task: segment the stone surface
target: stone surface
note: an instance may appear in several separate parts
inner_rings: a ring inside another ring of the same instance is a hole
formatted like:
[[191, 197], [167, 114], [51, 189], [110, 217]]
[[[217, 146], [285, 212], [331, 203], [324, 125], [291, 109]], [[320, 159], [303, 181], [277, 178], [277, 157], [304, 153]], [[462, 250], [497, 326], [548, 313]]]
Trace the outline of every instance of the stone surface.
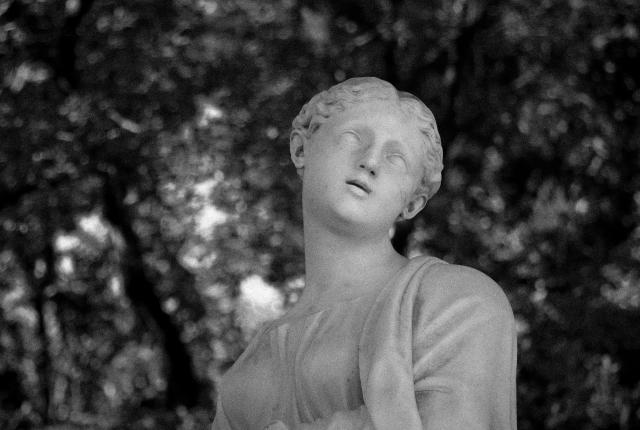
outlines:
[[303, 182], [302, 193], [305, 245], [305, 289], [297, 304], [283, 317], [264, 325], [222, 380], [214, 429], [423, 429], [515, 429], [515, 324], [508, 301], [498, 286], [482, 273], [466, 267], [451, 265], [432, 257], [418, 257], [410, 260], [394, 252], [387, 232], [398, 218], [416, 217], [441, 184], [442, 152], [433, 114], [417, 99], [376, 78], [358, 78], [344, 82], [312, 98], [294, 121], [290, 147], [292, 161]]

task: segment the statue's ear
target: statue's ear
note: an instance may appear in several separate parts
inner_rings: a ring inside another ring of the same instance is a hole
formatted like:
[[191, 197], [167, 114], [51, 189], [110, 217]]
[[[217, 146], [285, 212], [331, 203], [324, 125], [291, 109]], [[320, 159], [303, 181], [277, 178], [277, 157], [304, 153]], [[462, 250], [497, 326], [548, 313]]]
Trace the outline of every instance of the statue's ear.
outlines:
[[423, 192], [418, 191], [412, 198], [405, 206], [401, 214], [401, 219], [408, 220], [416, 216], [425, 206], [428, 200], [427, 195]]
[[291, 159], [298, 172], [299, 175], [302, 176], [302, 170], [304, 166], [304, 147], [307, 141], [300, 131], [295, 130], [291, 133], [290, 140], [290, 151]]

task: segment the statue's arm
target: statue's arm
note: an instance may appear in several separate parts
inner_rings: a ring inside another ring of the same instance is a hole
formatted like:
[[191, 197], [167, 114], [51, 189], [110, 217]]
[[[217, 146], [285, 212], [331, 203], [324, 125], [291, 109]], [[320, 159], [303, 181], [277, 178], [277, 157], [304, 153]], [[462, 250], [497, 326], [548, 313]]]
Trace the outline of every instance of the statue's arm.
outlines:
[[424, 429], [516, 430], [515, 402], [515, 372], [516, 358], [515, 323], [511, 307], [497, 284], [481, 273], [466, 267], [450, 265], [439, 265], [425, 281], [414, 305], [414, 321], [412, 338], [414, 389], [418, 410]]

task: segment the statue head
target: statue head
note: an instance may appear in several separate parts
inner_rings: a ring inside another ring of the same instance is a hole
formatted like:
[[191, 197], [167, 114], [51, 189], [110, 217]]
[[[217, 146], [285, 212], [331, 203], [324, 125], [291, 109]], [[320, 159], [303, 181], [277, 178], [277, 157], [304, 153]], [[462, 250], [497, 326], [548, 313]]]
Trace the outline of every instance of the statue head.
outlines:
[[424, 138], [424, 146], [423, 175], [420, 181], [420, 191], [430, 198], [437, 192], [441, 183], [443, 165], [442, 161], [443, 155], [440, 137], [434, 116], [430, 109], [415, 96], [407, 92], [399, 91], [391, 84], [383, 80], [372, 77], [362, 77], [349, 79], [315, 95], [303, 107], [292, 123], [291, 139], [296, 135], [300, 135], [309, 140], [320, 126], [331, 117], [355, 105], [372, 101], [384, 101], [400, 109], [404, 114], [414, 118], [419, 130]]

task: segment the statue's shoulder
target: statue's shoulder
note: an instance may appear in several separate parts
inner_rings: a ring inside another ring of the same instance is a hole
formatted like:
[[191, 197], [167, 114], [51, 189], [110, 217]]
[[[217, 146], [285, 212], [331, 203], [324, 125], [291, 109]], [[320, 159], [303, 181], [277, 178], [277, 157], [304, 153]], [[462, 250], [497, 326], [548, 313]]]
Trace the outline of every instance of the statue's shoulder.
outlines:
[[478, 303], [491, 312], [502, 312], [512, 316], [512, 310], [508, 300], [502, 288], [491, 278], [479, 270], [466, 266], [448, 263], [433, 257], [426, 257], [423, 264], [424, 268], [416, 281], [420, 283], [418, 290], [418, 297], [425, 303], [446, 305], [460, 300]]

